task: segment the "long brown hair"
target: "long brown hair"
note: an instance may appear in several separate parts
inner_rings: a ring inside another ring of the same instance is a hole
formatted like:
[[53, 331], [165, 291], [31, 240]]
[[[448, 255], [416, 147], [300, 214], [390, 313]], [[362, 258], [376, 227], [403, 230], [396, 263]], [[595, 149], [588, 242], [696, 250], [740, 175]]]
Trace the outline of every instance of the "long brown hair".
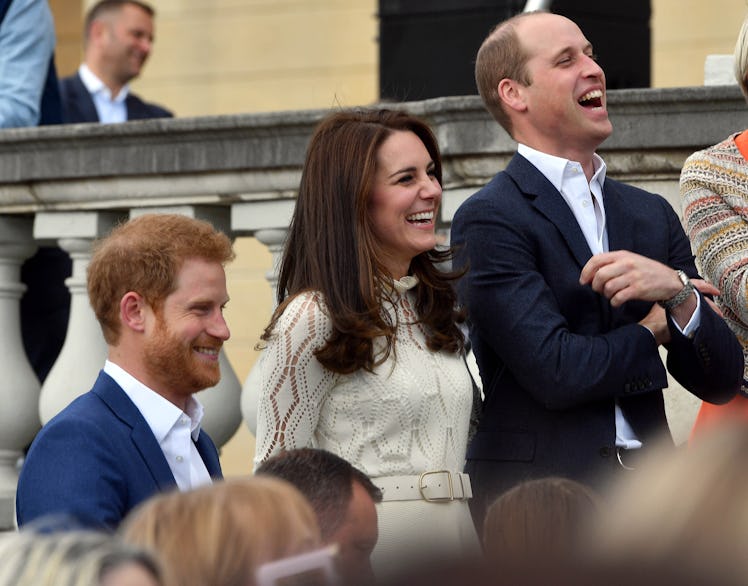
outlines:
[[[374, 181], [378, 151], [384, 141], [395, 131], [411, 131], [419, 137], [433, 160], [435, 175], [441, 185], [442, 179], [441, 157], [435, 137], [423, 121], [403, 111], [381, 109], [336, 112], [324, 119], [315, 130], [308, 148], [295, 208], [280, 268], [278, 286], [278, 307], [263, 335], [264, 340], [269, 339], [276, 322], [290, 300], [299, 293], [312, 290], [322, 292], [334, 331], [326, 344], [314, 354], [324, 367], [337, 373], [350, 373], [362, 368], [371, 370], [386, 359], [392, 351], [397, 324], [391, 322], [382, 310], [382, 301], [391, 289], [391, 277], [379, 259], [380, 246], [372, 230], [368, 208]], [[420, 280], [416, 290], [416, 310], [425, 330], [429, 349], [456, 352], [462, 348], [463, 337], [457, 323], [464, 319], [456, 307], [456, 297], [451, 283], [459, 274], [442, 270], [437, 265], [451, 260], [451, 249], [435, 249], [418, 255], [411, 262], [410, 272]], [[386, 340], [385, 352], [375, 357], [373, 342], [379, 336]]]

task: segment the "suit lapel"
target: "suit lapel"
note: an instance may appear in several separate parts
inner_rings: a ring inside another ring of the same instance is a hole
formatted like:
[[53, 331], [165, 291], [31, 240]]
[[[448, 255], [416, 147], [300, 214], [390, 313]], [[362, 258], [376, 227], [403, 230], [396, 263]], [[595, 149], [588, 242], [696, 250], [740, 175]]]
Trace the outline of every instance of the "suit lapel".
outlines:
[[77, 114], [80, 118], [80, 122], [99, 122], [98, 114], [92, 98], [80, 77], [80, 75], [76, 73], [73, 79], [73, 87], [75, 94], [75, 98], [73, 102], [79, 110]]
[[625, 209], [625, 200], [614, 182], [606, 179], [603, 192], [603, 200], [605, 209], [607, 230], [608, 234], [609, 250], [630, 250], [634, 249], [634, 244], [633, 240], [634, 236], [629, 224], [630, 213]]
[[93, 389], [121, 421], [131, 429], [131, 439], [137, 451], [150, 471], [153, 478], [160, 490], [167, 490], [176, 487], [176, 482], [165, 458], [161, 448], [147, 423], [137, 408], [114, 380], [102, 371]]
[[571, 210], [561, 194], [536, 167], [519, 154], [515, 154], [506, 169], [506, 173], [511, 176], [518, 188], [524, 196], [531, 200], [534, 207], [551, 222], [555, 225], [563, 237], [581, 269], [591, 257], [592, 253], [578, 224]]
[[201, 429], [196, 442], [194, 442], [203, 462], [205, 465], [211, 478], [222, 478], [222, 473], [219, 460], [217, 456], [217, 450], [212, 440], [205, 431]]

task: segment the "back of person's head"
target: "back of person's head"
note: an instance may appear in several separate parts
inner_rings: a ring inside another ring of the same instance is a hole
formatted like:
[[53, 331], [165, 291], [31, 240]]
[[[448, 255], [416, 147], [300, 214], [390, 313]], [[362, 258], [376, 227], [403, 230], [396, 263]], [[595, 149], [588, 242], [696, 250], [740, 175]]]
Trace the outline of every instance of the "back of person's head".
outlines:
[[597, 557], [622, 566], [630, 565], [683, 569], [709, 583], [721, 583], [731, 575], [748, 577], [748, 558], [745, 545], [748, 541], [748, 467], [742, 462], [748, 450], [748, 428], [737, 421], [706, 430], [689, 446], [673, 451], [671, 441], [666, 440], [637, 466], [636, 472], [611, 487], [606, 509], [599, 525], [591, 532], [587, 549]]
[[[74, 531], [45, 534], [25, 531], [3, 535], [0, 541], [0, 586], [117, 586], [122, 583], [131, 586], [158, 586], [162, 585], [159, 566], [155, 558], [144, 550], [124, 543], [109, 534], [83, 531]], [[130, 582], [121, 581], [125, 574]]]
[[207, 222], [176, 214], [144, 214], [118, 226], [106, 237], [96, 243], [91, 261], [88, 267], [88, 292], [91, 305], [101, 326], [106, 341], [110, 344], [116, 344], [120, 334], [120, 301], [127, 291], [134, 291], [142, 295], [146, 302], [157, 311], [168, 295], [175, 290], [177, 274], [186, 259], [197, 258], [224, 265], [235, 257], [230, 239]]
[[301, 448], [283, 452], [266, 460], [256, 469], [256, 474], [276, 477], [291, 482], [309, 501], [318, 517], [323, 543], [338, 545], [338, 569], [346, 583], [362, 584], [374, 577], [370, 557], [378, 540], [378, 521], [375, 503], [382, 502], [382, 491], [372, 483], [367, 475], [344, 459], [326, 450], [310, 448]]
[[262, 564], [317, 549], [321, 544], [320, 532], [314, 511], [298, 490], [281, 479], [253, 477], [227, 480], [191, 491], [163, 493], [144, 502], [125, 519], [120, 530], [124, 540], [155, 551], [162, 562], [165, 586], [253, 586], [255, 573]]
[[521, 40], [518, 35], [515, 26], [519, 19], [530, 17], [536, 12], [520, 13], [498, 24], [489, 34], [480, 47], [476, 57], [475, 70], [475, 79], [478, 90], [488, 111], [511, 136], [512, 132], [511, 122], [503, 107], [498, 91], [499, 82], [505, 78], [515, 80], [524, 85], [529, 85], [532, 81], [526, 66], [529, 56], [523, 48]]
[[374, 503], [382, 502], [382, 491], [373, 484], [367, 475], [344, 459], [326, 450], [310, 448], [301, 448], [283, 452], [266, 460], [256, 470], [256, 475], [268, 475], [286, 480], [298, 488], [311, 504], [318, 518], [323, 541], [327, 542], [344, 521], [353, 492], [354, 483], [361, 484]]
[[573, 555], [586, 526], [593, 523], [601, 508], [599, 496], [589, 487], [573, 480], [559, 477], [548, 477], [526, 481], [508, 490], [497, 498], [487, 510], [483, 530], [484, 551], [488, 559], [501, 564], [533, 564], [544, 559], [563, 559]]
[[734, 51], [734, 70], [735, 78], [746, 100], [748, 100], [748, 14], [743, 22], [739, 32]]
[[94, 21], [109, 18], [115, 15], [126, 5], [132, 5], [141, 9], [153, 18], [155, 15], [155, 11], [153, 7], [145, 2], [138, 0], [101, 0], [97, 2], [87, 11], [84, 24], [84, 40], [90, 37], [91, 26]]

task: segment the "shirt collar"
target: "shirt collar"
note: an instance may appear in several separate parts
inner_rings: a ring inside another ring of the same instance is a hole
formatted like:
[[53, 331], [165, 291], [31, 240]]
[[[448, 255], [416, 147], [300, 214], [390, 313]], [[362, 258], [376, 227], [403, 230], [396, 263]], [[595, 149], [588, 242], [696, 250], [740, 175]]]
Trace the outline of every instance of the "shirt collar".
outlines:
[[136, 406], [146, 421], [159, 443], [161, 443], [173, 427], [186, 415], [191, 421], [190, 429], [192, 440], [197, 441], [201, 427], [201, 422], [204, 415], [204, 408], [194, 396], [190, 397], [184, 412], [175, 405], [145, 385], [115, 363], [106, 360], [104, 367], [104, 372], [114, 379]]
[[399, 279], [393, 279], [393, 285], [398, 294], [402, 294], [411, 289], [415, 287], [419, 283], [418, 277], [411, 275], [407, 275]]
[[[553, 185], [558, 191], [562, 191], [562, 186], [565, 174], [568, 168], [573, 165], [579, 165], [580, 163], [538, 151], [526, 145], [519, 143], [517, 152], [533, 164]], [[606, 175], [606, 165], [602, 158], [596, 153], [593, 153], [593, 164], [595, 171], [590, 183], [595, 184], [599, 187], [601, 192], [603, 187]]]
[[116, 97], [112, 97], [111, 92], [104, 82], [93, 73], [86, 63], [82, 63], [79, 68], [78, 72], [82, 82], [90, 94], [103, 94], [106, 98], [112, 102], [119, 103], [124, 102], [129, 93], [129, 84], [124, 85]]

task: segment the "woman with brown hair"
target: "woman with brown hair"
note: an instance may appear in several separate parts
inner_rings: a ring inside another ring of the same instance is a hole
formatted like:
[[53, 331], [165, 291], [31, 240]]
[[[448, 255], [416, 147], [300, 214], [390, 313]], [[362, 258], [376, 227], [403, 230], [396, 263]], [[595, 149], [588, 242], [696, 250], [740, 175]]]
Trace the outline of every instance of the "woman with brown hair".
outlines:
[[463, 358], [463, 337], [458, 324], [462, 319], [451, 283], [457, 276], [438, 266], [450, 259], [451, 250], [437, 248], [436, 226], [442, 195], [442, 165], [436, 140], [426, 123], [400, 110], [337, 111], [321, 122], [314, 133], [306, 155], [296, 206], [280, 269], [277, 308], [263, 336], [267, 346], [258, 366], [257, 464], [280, 451], [301, 447], [323, 448], [342, 457], [366, 473], [383, 492], [384, 501], [379, 505], [380, 541], [373, 555], [375, 570], [424, 555], [461, 555], [478, 544], [466, 503], [471, 494], [469, 478], [462, 473], [472, 401], [472, 382]]

